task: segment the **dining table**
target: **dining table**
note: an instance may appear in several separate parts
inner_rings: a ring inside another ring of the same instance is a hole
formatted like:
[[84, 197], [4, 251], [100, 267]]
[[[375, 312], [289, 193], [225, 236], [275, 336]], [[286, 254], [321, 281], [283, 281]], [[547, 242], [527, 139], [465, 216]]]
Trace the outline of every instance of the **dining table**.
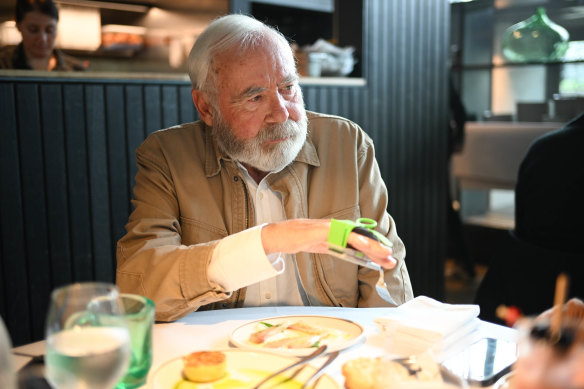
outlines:
[[[297, 316], [314, 315], [342, 319], [356, 323], [363, 328], [363, 335], [359, 341], [341, 350], [337, 358], [324, 370], [325, 374], [337, 382], [339, 388], [343, 388], [345, 381], [341, 367], [348, 361], [361, 357], [373, 357], [384, 356], [392, 353], [387, 337], [374, 320], [381, 317], [388, 318], [400, 316], [397, 308], [359, 308], [308, 306], [263, 306], [255, 307], [193, 312], [178, 320], [166, 323], [155, 323], [153, 331], [153, 357], [148, 382], [140, 388], [149, 388], [152, 377], [164, 363], [196, 351], [233, 349], [238, 347], [231, 338], [234, 331], [247, 323], [261, 319], [285, 316]], [[473, 331], [466, 334], [434, 356], [438, 362], [463, 349], [478, 339], [487, 337], [514, 342], [518, 340], [518, 331], [512, 328], [477, 319], [479, 323]], [[17, 370], [31, 363], [31, 356], [40, 356], [44, 354], [44, 341], [37, 342], [13, 348], [15, 365]], [[314, 360], [314, 366], [318, 367], [318, 360]], [[172, 382], [168, 388], [174, 388]]]

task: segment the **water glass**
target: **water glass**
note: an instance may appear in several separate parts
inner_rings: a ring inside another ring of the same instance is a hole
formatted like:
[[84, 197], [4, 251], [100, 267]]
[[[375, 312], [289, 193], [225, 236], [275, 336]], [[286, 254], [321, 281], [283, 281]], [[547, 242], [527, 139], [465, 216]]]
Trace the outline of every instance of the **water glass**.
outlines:
[[121, 299], [125, 312], [125, 317], [130, 333], [131, 352], [130, 353], [130, 365], [125, 375], [117, 385], [115, 389], [132, 389], [143, 385], [146, 381], [147, 375], [152, 363], [152, 335], [154, 320], [155, 307], [153, 301], [143, 296], [134, 294], [121, 294]]
[[11, 351], [12, 347], [9, 335], [4, 325], [2, 318], [0, 316], [0, 388], [7, 389], [16, 389], [16, 380]]
[[127, 370], [130, 351], [130, 338], [124, 315], [124, 311], [117, 286], [108, 283], [88, 282], [73, 284], [56, 289], [52, 292], [46, 327], [46, 347], [45, 364], [46, 376], [50, 384], [57, 389], [72, 389], [76, 388], [93, 389], [113, 388]]

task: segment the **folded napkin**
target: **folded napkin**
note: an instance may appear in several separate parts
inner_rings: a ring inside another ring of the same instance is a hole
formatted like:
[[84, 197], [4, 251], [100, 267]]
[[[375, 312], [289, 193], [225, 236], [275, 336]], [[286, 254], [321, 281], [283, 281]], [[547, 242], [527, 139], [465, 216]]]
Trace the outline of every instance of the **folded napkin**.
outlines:
[[478, 315], [480, 310], [478, 305], [450, 304], [440, 302], [426, 296], [419, 296], [392, 310], [391, 314], [374, 320], [380, 327], [397, 353], [417, 354], [432, 349], [439, 351], [447, 347], [473, 331], [479, 325]]

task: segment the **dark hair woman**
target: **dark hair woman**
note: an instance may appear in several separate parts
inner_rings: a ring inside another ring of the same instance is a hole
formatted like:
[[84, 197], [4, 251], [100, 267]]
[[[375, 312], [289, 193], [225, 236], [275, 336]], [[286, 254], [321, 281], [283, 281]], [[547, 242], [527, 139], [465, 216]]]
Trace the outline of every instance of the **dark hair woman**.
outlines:
[[58, 9], [52, 0], [17, 0], [15, 16], [16, 26], [22, 36], [22, 42], [16, 46], [8, 46], [0, 49], [0, 69], [60, 70], [85, 70], [87, 66], [82, 62], [66, 55], [54, 47], [57, 35], [59, 14]]

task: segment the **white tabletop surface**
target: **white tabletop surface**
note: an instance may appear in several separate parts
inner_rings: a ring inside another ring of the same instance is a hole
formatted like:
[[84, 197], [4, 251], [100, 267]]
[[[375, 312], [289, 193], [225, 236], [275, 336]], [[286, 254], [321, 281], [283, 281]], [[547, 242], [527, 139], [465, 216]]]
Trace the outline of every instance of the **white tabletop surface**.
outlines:
[[[225, 349], [234, 347], [229, 340], [232, 331], [247, 322], [263, 318], [287, 315], [321, 315], [347, 319], [358, 323], [365, 329], [365, 339], [340, 353], [339, 357], [326, 369], [326, 373], [338, 382], [340, 387], [344, 387], [344, 379], [341, 372], [341, 367], [347, 361], [362, 356], [374, 357], [393, 353], [387, 347], [387, 341], [373, 319], [381, 317], [390, 317], [395, 314], [393, 308], [347, 308], [325, 307], [260, 307], [194, 312], [181, 319], [171, 323], [160, 323], [155, 325], [153, 337], [153, 362], [150, 375], [165, 361], [199, 350]], [[517, 330], [487, 322], [481, 321], [478, 329], [444, 352], [441, 357], [447, 357], [483, 336], [515, 341], [517, 336]], [[15, 351], [36, 355], [44, 353], [44, 342], [38, 342], [16, 348]], [[16, 368], [27, 362], [26, 358], [18, 357], [16, 361]], [[314, 363], [315, 367], [319, 365], [319, 358]]]

